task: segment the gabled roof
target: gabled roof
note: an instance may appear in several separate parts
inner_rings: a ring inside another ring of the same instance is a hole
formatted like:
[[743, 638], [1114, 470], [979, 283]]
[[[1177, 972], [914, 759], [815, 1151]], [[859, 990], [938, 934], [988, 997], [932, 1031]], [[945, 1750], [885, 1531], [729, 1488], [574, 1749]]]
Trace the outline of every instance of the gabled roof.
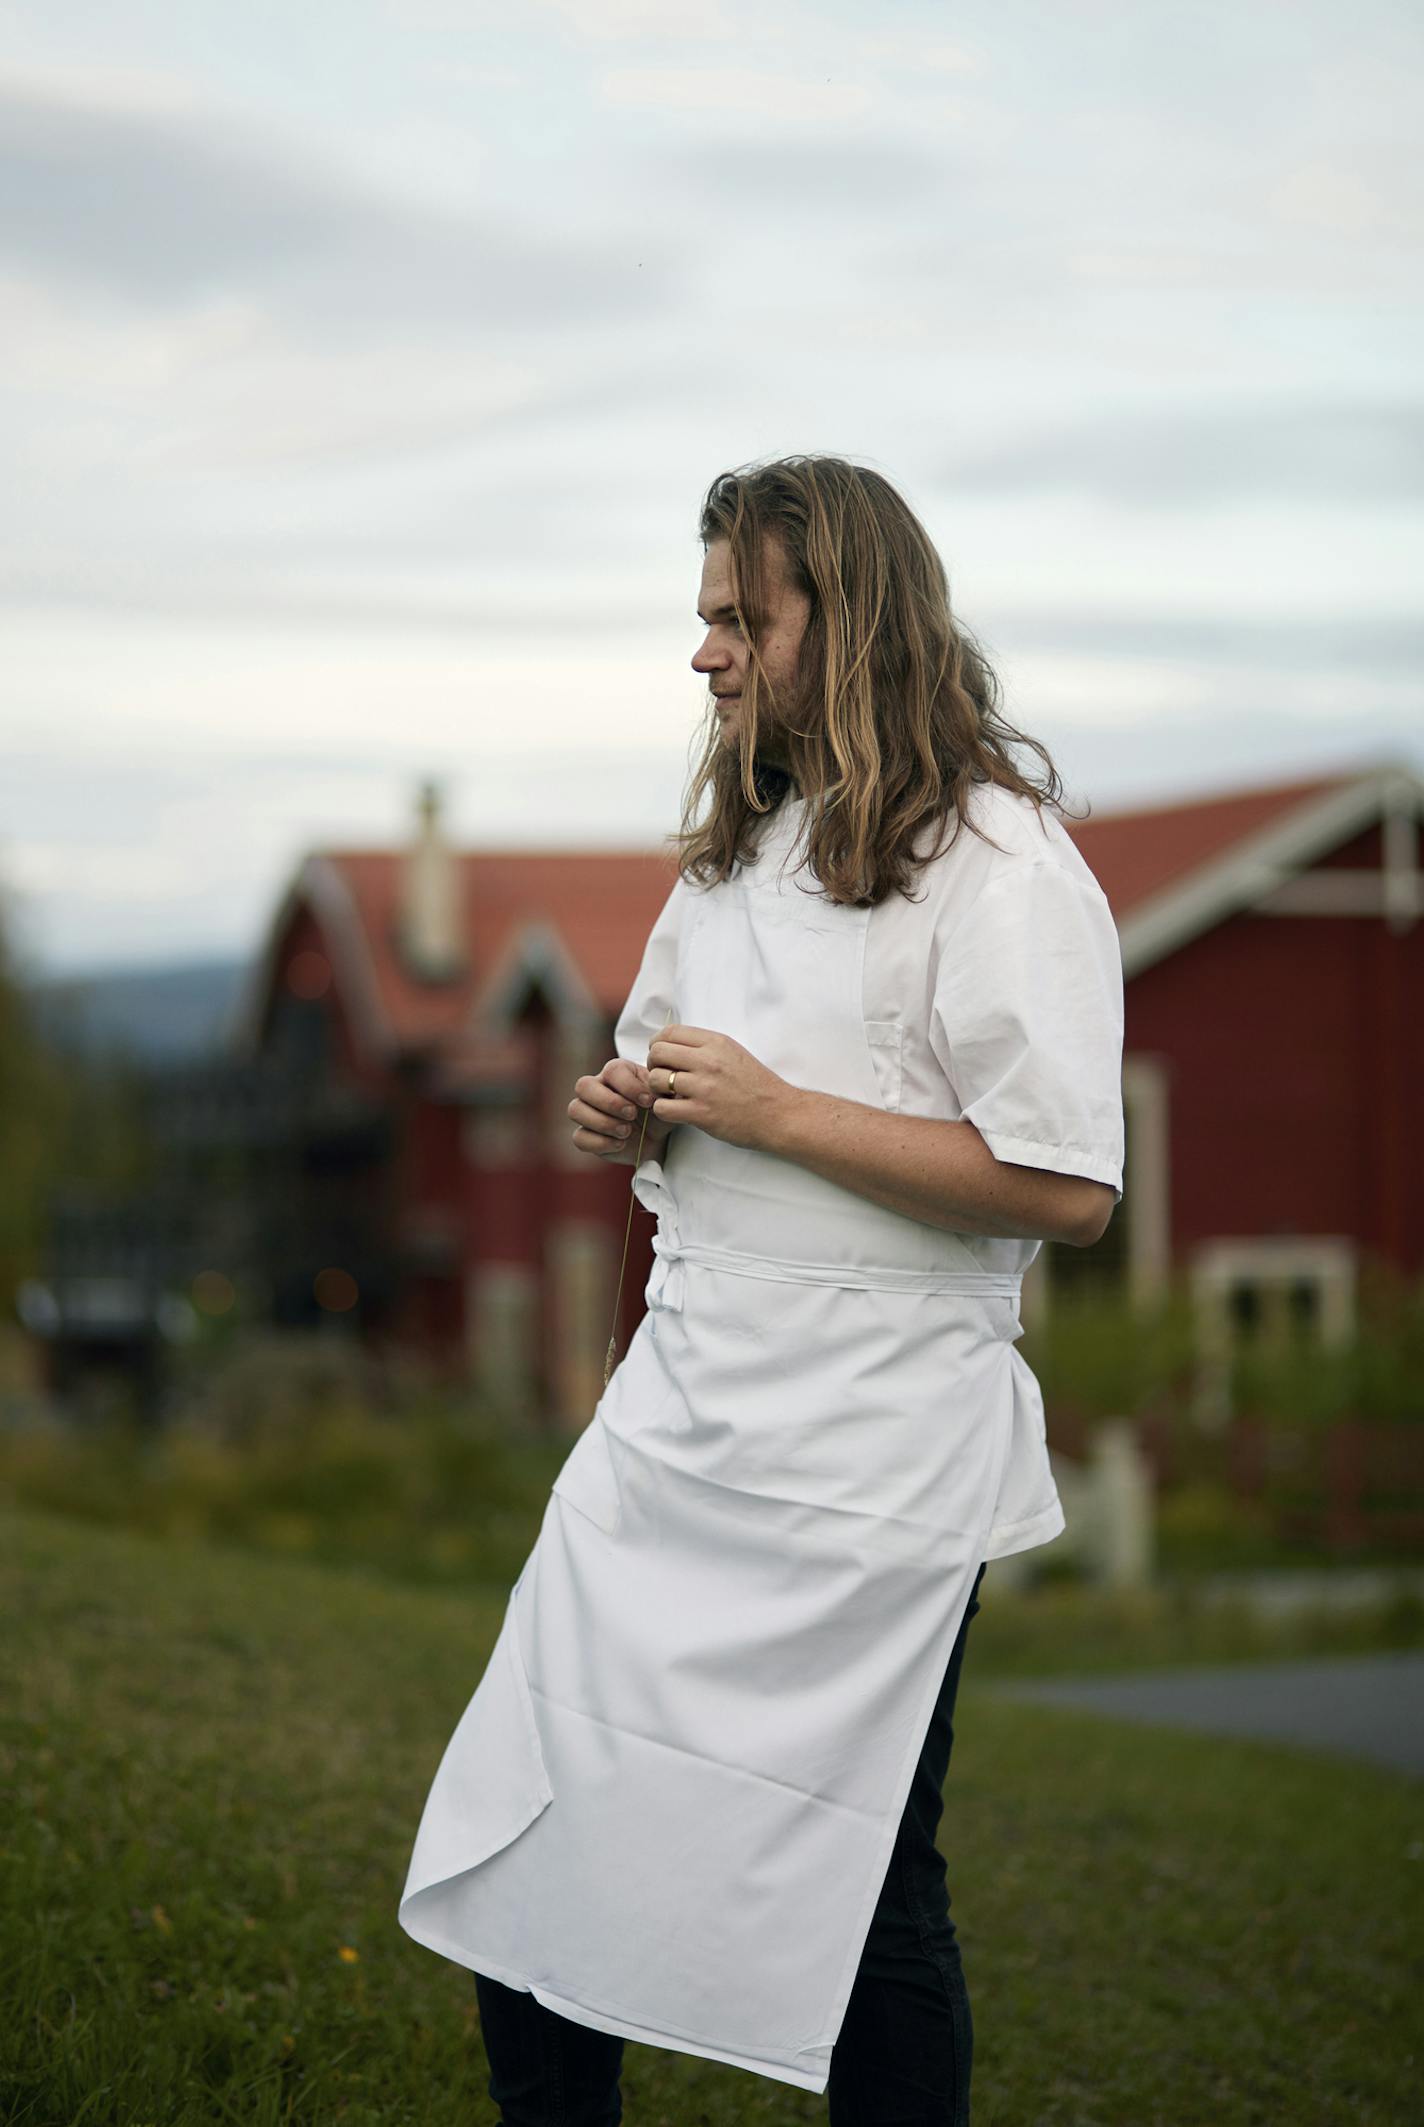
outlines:
[[249, 1030], [254, 1033], [288, 923], [299, 906], [309, 907], [322, 927], [356, 1037], [373, 1054], [444, 1049], [485, 1027], [501, 1036], [531, 974], [564, 1006], [596, 1011], [613, 1020], [626, 998], [649, 932], [677, 876], [674, 858], [657, 852], [532, 852], [485, 850], [456, 853], [467, 955], [465, 971], [454, 980], [434, 984], [411, 974], [396, 945], [404, 851], [347, 849], [316, 852], [303, 862], [270, 929], [268, 947], [250, 993]]
[[1302, 807], [1357, 780], [1353, 776], [1336, 775], [1115, 812], [1096, 812], [1082, 822], [1069, 817], [1063, 821], [1104, 889], [1119, 925], [1135, 910], [1230, 853], [1253, 836], [1297, 812]]
[[[249, 994], [248, 1030], [255, 1036], [287, 925], [298, 907], [309, 907], [323, 929], [356, 1038], [372, 1055], [438, 1051], [451, 1086], [507, 1077], [520, 1047], [514, 1017], [534, 980], [559, 1009], [614, 1019], [624, 1004], [650, 929], [677, 875], [672, 852], [547, 852], [483, 850], [456, 854], [469, 961], [461, 977], [434, 984], [412, 975], [397, 950], [396, 927], [404, 851], [347, 849], [315, 853], [304, 861], [279, 911]], [[1386, 761], [1355, 770], [1063, 821], [1104, 889], [1121, 934], [1125, 974], [1137, 973], [1238, 909], [1249, 907], [1377, 820], [1424, 813], [1424, 777], [1404, 762]]]
[[1135, 974], [1236, 912], [1266, 900], [1287, 881], [1369, 827], [1392, 817], [1417, 820], [1424, 809], [1424, 777], [1404, 761], [1386, 761], [1323, 777], [1256, 787], [1183, 802], [1063, 821], [1109, 899], [1121, 937], [1125, 975]]

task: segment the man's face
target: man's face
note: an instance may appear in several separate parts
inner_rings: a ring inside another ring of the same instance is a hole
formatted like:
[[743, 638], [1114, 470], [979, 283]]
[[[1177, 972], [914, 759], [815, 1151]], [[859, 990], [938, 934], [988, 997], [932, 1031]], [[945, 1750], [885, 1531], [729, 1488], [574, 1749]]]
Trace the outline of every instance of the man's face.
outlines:
[[[733, 612], [729, 541], [716, 538], [707, 547], [702, 573], [698, 612], [707, 627], [707, 635], [691, 663], [694, 671], [706, 676], [716, 700], [723, 744], [737, 746], [749, 650]], [[766, 540], [765, 569], [767, 583], [766, 611], [748, 618], [756, 630], [759, 656], [779, 702], [792, 699], [802, 642], [811, 609], [810, 597], [788, 582], [784, 550], [777, 539]]]

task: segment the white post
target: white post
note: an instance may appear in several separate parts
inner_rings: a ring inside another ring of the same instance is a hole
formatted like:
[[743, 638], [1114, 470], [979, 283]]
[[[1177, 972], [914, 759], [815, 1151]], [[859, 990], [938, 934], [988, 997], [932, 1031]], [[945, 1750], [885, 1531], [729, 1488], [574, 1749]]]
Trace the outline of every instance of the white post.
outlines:
[[1130, 1419], [1116, 1418], [1100, 1422], [1093, 1435], [1092, 1458], [1096, 1511], [1094, 1515], [1095, 1553], [1103, 1583], [1116, 1587], [1144, 1587], [1152, 1579], [1154, 1518], [1151, 1469], [1139, 1446], [1134, 1425]]

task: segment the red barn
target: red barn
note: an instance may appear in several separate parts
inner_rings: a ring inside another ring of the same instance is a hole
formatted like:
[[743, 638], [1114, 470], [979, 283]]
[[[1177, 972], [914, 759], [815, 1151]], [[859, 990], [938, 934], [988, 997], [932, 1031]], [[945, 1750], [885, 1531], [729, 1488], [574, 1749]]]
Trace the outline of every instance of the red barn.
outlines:
[[[276, 914], [247, 1005], [246, 1039], [257, 1051], [293, 1058], [323, 1092], [292, 1231], [305, 1235], [291, 1271], [313, 1306], [347, 1310], [372, 1339], [421, 1352], [445, 1372], [567, 1428], [584, 1422], [599, 1396], [630, 1197], [628, 1168], [606, 1168], [573, 1150], [567, 1108], [575, 1078], [612, 1055], [612, 1029], [675, 871], [667, 853], [452, 851], [428, 787], [409, 849], [320, 851], [306, 858]], [[1046, 1305], [1059, 1278], [1104, 1277], [1145, 1301], [1181, 1272], [1193, 1280], [1207, 1325], [1280, 1306], [1310, 1313], [1326, 1337], [1349, 1330], [1361, 1268], [1373, 1256], [1414, 1275], [1424, 1260], [1424, 1138], [1407, 1127], [1406, 1096], [1424, 1084], [1424, 896], [1417, 848], [1424, 779], [1407, 765], [1387, 763], [1341, 774], [1066, 822], [1110, 899], [1122, 938], [1126, 988], [1124, 1201], [1094, 1250], [1044, 1249], [1025, 1286], [1025, 1319]], [[641, 1314], [652, 1223], [638, 1206], [618, 1319], [620, 1352]]]
[[[1096, 817], [1075, 828], [1075, 838], [1111, 901], [1121, 937], [1125, 978], [1124, 1098], [1127, 1130], [1123, 1201], [1100, 1248], [1134, 1297], [1151, 1298], [1172, 1274], [1186, 1274], [1196, 1297], [1204, 1360], [1197, 1407], [1208, 1418], [1221, 1383], [1212, 1376], [1233, 1328], [1288, 1311], [1312, 1321], [1327, 1342], [1351, 1333], [1361, 1276], [1372, 1259], [1413, 1277], [1424, 1267], [1424, 1140], [1408, 1125], [1407, 1096], [1424, 1085], [1424, 887], [1418, 854], [1424, 780], [1411, 766], [1388, 762], [1356, 771]], [[1082, 1274], [1070, 1251], [1047, 1251], [1049, 1276]]]

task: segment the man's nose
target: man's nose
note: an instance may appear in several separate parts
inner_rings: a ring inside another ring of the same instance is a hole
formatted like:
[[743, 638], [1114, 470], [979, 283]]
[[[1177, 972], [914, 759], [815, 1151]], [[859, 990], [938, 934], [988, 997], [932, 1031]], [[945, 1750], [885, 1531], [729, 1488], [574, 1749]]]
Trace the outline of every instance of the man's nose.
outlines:
[[712, 644], [710, 632], [691, 660], [691, 668], [697, 673], [707, 673], [720, 669], [725, 669], [729, 662], [729, 653], [725, 650], [717, 650]]

